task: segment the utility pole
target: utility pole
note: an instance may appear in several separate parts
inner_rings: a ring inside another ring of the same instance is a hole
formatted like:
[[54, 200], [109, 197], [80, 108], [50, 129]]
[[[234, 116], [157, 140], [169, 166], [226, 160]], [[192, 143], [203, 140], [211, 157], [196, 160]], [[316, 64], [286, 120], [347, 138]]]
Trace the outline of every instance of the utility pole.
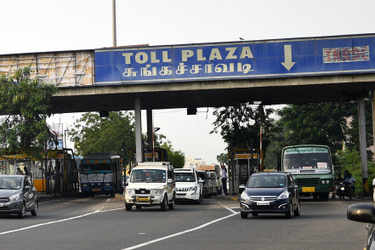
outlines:
[[113, 47], [117, 47], [117, 36], [116, 29], [117, 31], [116, 22], [116, 0], [112, 0], [112, 17], [113, 25], [112, 23], [113, 33], [112, 31], [113, 35]]

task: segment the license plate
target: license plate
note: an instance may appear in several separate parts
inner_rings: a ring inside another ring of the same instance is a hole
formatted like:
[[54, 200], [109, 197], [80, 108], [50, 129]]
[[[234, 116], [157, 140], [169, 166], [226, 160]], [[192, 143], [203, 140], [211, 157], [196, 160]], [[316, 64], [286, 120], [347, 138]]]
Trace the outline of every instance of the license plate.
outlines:
[[270, 202], [268, 201], [258, 201], [257, 204], [259, 206], [263, 206], [270, 205]]
[[150, 200], [150, 197], [136, 197], [136, 201], [142, 202], [146, 202]]
[[92, 191], [94, 192], [98, 192], [102, 190], [99, 188], [93, 188]]
[[315, 187], [302, 187], [302, 192], [306, 192], [310, 193], [315, 192]]

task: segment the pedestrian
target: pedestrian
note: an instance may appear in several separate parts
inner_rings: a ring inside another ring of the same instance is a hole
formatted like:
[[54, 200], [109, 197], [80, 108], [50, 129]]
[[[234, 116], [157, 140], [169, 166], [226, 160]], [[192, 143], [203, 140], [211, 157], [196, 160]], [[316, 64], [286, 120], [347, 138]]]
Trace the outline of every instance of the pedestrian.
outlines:
[[221, 176], [222, 184], [224, 195], [227, 195], [227, 171], [225, 166], [223, 165], [221, 165]]

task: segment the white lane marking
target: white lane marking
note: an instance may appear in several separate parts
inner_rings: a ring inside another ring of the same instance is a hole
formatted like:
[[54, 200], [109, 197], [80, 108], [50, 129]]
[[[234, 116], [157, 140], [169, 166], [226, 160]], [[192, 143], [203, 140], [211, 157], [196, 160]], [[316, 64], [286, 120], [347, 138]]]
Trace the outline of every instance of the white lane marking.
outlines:
[[100, 213], [111, 212], [113, 211], [124, 210], [126, 209], [123, 207], [118, 207], [120, 208], [116, 208], [104, 210], [97, 211]]
[[231, 208], [226, 206], [219, 202], [218, 203], [221, 207], [226, 209], [232, 213], [232, 214], [236, 214], [239, 213], [235, 211]]
[[238, 207], [229, 207], [232, 209], [240, 209], [239, 205]]
[[37, 224], [30, 226], [12, 230], [7, 231], [3, 232], [0, 232], [0, 235], [4, 235], [14, 233], [28, 230], [44, 226], [59, 223], [69, 221], [81, 218], [95, 214], [101, 212], [97, 210], [98, 211], [95, 211], [84, 214], [77, 216], [72, 217], [48, 222], [44, 223]]
[[175, 237], [198, 230], [213, 224], [217, 222], [221, 221], [234, 216], [238, 214], [238, 212], [234, 212], [236, 213], [233, 213], [224, 217], [219, 218], [201, 225], [193, 228], [176, 233], [159, 238], [143, 243], [130, 247], [122, 249], [123, 250], [131, 250], [143, 247], [157, 242], [165, 240], [171, 238]]

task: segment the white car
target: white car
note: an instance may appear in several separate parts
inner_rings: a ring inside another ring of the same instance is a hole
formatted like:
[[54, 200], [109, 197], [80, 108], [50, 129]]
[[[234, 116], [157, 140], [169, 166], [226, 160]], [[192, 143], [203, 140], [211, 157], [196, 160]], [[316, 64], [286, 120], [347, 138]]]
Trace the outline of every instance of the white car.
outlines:
[[161, 210], [174, 209], [176, 193], [175, 190], [175, 183], [173, 167], [169, 162], [145, 162], [143, 163], [139, 163], [136, 167], [131, 170], [130, 177], [126, 185], [124, 192], [124, 197], [125, 207], [128, 212], [135, 205], [138, 210], [143, 206], [160, 206]]
[[184, 168], [180, 169], [176, 169], [174, 170], [176, 182], [176, 200], [179, 201], [193, 201], [197, 203], [200, 203], [202, 199], [203, 195], [202, 185], [197, 177], [197, 172], [193, 169], [187, 169]]

